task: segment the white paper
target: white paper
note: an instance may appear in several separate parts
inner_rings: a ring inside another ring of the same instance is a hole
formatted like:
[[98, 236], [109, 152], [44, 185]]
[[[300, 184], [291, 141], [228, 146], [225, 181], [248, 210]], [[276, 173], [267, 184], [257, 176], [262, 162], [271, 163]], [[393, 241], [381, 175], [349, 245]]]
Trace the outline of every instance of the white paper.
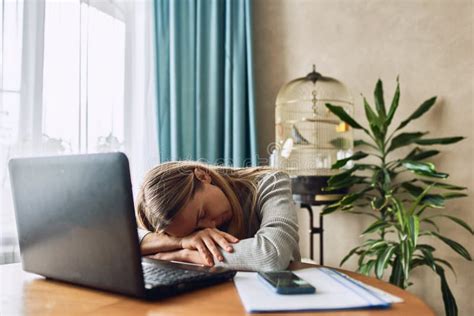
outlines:
[[321, 310], [362, 308], [379, 307], [388, 307], [393, 302], [403, 301], [401, 299], [380, 290], [376, 292], [372, 291], [364, 284], [360, 282], [363, 286], [357, 283], [357, 281], [326, 268], [310, 268], [293, 272], [301, 278], [305, 280], [316, 288], [316, 294], [283, 295], [275, 293], [257, 277], [257, 273], [253, 272], [238, 272], [234, 278], [234, 281], [242, 302], [247, 312], [284, 311]]

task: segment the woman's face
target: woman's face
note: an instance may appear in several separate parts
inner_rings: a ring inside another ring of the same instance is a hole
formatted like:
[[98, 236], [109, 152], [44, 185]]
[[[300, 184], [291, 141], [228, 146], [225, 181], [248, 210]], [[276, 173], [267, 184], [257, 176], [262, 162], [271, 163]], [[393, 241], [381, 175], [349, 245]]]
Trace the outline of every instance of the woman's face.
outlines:
[[211, 177], [197, 168], [194, 173], [201, 181], [201, 187], [196, 191], [194, 195], [184, 206], [178, 213], [170, 224], [165, 230], [167, 234], [178, 237], [184, 237], [201, 228], [220, 228], [229, 223], [232, 218], [232, 213], [230, 203], [226, 196], [218, 186], [211, 184]]

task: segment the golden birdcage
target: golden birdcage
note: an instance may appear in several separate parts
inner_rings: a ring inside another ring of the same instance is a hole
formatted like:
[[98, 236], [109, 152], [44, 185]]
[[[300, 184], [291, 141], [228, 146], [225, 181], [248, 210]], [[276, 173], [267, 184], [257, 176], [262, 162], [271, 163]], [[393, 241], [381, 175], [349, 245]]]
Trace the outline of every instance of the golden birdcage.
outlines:
[[278, 93], [276, 100], [275, 122], [276, 148], [272, 154], [272, 165], [284, 169], [292, 176], [293, 193], [306, 202], [315, 204], [320, 200], [321, 204], [338, 198], [332, 194], [322, 193], [321, 188], [325, 187], [329, 177], [342, 171], [330, 168], [337, 160], [351, 156], [353, 152], [353, 137], [352, 130], [349, 125], [342, 121], [325, 107], [327, 103], [342, 107], [349, 115], [353, 115], [353, 102], [352, 97], [345, 85], [338, 80], [320, 75], [313, 65], [313, 71], [304, 77], [293, 80], [283, 86]]

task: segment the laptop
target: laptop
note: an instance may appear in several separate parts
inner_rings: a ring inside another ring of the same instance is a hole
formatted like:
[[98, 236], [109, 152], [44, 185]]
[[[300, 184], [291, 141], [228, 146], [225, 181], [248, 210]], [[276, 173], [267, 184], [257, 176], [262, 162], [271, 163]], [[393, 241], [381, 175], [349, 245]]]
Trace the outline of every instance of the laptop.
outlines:
[[17, 158], [9, 160], [9, 168], [23, 270], [52, 279], [141, 298], [150, 299], [166, 297], [179, 293], [226, 281], [232, 278], [236, 272], [219, 267], [208, 268], [178, 263], [142, 258], [140, 253], [128, 159], [124, 153], [93, 154], [26, 158]]

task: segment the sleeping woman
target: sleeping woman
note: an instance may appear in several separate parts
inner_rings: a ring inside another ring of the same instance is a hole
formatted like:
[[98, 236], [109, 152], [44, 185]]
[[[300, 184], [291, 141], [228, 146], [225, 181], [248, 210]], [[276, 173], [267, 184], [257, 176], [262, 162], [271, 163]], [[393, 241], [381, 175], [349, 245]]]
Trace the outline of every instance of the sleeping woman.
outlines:
[[259, 271], [280, 270], [286, 269], [291, 261], [300, 261], [298, 242], [298, 226], [295, 206], [292, 197], [289, 177], [286, 173], [265, 167], [235, 168], [209, 165], [192, 161], [178, 161], [159, 164], [150, 170], [146, 175], [137, 197], [136, 213], [139, 228], [140, 244], [142, 255], [157, 259], [189, 262], [209, 266], [222, 266], [230, 269]]

